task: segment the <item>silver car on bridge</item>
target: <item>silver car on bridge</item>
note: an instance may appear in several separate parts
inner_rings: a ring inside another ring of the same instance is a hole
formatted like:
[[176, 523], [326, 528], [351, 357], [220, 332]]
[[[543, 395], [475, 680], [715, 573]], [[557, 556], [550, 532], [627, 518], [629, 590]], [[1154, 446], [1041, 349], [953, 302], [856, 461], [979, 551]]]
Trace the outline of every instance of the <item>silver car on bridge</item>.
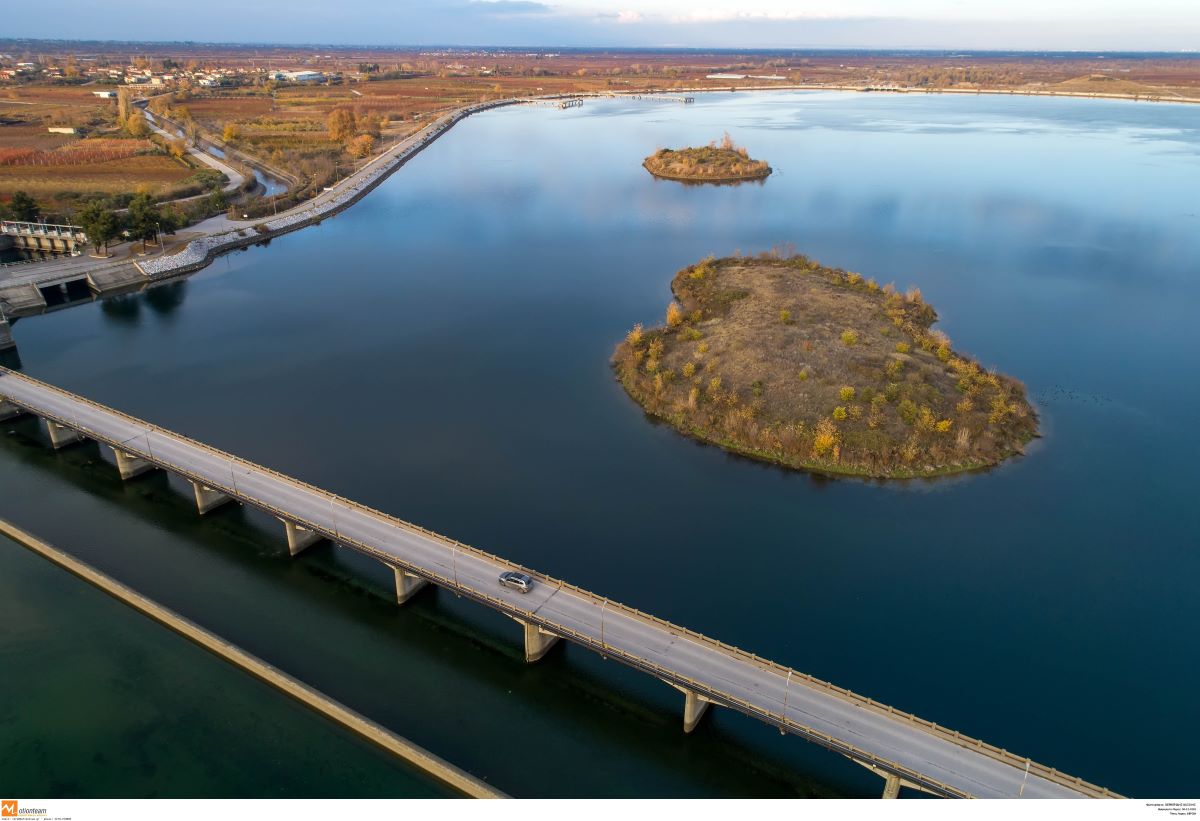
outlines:
[[534, 582], [530, 575], [522, 572], [512, 571], [507, 571], [499, 575], [499, 581], [501, 585], [514, 589], [522, 593], [528, 593], [532, 587]]

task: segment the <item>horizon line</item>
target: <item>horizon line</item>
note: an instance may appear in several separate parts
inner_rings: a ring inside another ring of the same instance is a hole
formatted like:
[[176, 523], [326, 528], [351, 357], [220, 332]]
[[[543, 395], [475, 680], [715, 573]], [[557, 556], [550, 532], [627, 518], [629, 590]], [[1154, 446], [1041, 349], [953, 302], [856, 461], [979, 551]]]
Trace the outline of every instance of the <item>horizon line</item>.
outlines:
[[0, 37], [0, 43], [33, 43], [235, 47], [244, 48], [266, 47], [277, 48], [377, 49], [396, 50], [420, 49], [522, 51], [546, 51], [681, 52], [777, 53], [781, 52], [909, 54], [985, 54], [1037, 55], [1054, 54], [1081, 55], [1194, 55], [1200, 58], [1200, 48], [1150, 49], [1022, 48], [962, 48], [943, 46], [764, 46], [745, 47], [725, 46], [694, 46], [672, 45], [648, 46], [535, 44], [506, 45], [475, 43], [339, 43], [312, 41], [298, 42], [130, 39], [97, 38]]

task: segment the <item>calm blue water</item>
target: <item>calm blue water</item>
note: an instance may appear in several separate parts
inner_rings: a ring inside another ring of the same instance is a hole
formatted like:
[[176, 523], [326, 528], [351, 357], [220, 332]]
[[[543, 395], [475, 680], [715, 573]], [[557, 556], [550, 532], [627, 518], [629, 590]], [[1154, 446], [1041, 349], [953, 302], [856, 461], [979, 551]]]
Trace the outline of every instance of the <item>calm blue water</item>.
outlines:
[[451, 792], [272, 689], [7, 539], [0, 536], [0, 617], [5, 625], [0, 654], [0, 758], [0, 790], [47, 797], [220, 797], [232, 795], [272, 798], [335, 797], [347, 792], [371, 796], [437, 797]]
[[[699, 96], [694, 106], [613, 100], [573, 109], [505, 109], [470, 118], [343, 216], [221, 261], [192, 279], [147, 293], [24, 320], [14, 328], [26, 372], [1127, 794], [1194, 795], [1197, 661], [1200, 444], [1196, 309], [1200, 296], [1200, 107], [999, 97], [778, 93]], [[877, 792], [878, 780], [842, 759], [726, 712], [684, 738], [675, 691], [572, 648], [524, 668], [514, 625], [441, 592], [395, 609], [381, 568], [326, 547], [290, 563], [277, 523], [237, 509], [198, 519], [178, 484], [153, 476], [122, 487], [94, 447], [49, 454], [34, 423], [18, 422], [0, 446], [0, 512], [515, 795], [776, 795]], [[612, 379], [606, 358], [630, 325], [659, 321], [673, 271], [704, 256], [787, 244], [826, 263], [922, 290], [957, 347], [1027, 382], [1047, 434], [1025, 458], [982, 476], [903, 485], [817, 479], [737, 459], [648, 422]], [[764, 184], [705, 189], [652, 180], [639, 164], [653, 149], [715, 140], [725, 130], [777, 170]], [[508, 745], [513, 718], [536, 744]]]

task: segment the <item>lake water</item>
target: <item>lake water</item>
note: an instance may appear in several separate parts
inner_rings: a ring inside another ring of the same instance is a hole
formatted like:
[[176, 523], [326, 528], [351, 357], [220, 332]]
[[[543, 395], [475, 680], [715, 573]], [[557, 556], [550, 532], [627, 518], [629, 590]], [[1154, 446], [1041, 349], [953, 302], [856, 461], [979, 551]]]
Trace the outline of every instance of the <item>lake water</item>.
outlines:
[[[1195, 795], [1200, 557], [1198, 346], [1200, 342], [1200, 107], [1089, 100], [784, 92], [702, 95], [692, 104], [592, 100], [579, 109], [508, 108], [469, 118], [345, 214], [152, 291], [20, 321], [14, 329], [25, 371], [40, 378], [1116, 790], [1141, 797]], [[0, 513], [512, 794], [530, 796], [877, 794], [881, 781], [837, 756], [720, 709], [691, 737], [681, 732], [682, 697], [665, 685], [570, 646], [527, 668], [513, 623], [441, 591], [395, 608], [383, 567], [326, 545], [289, 561], [279, 523], [236, 507], [198, 518], [181, 482], [156, 474], [122, 485], [93, 444], [51, 454], [33, 420], [14, 421], [0, 441]], [[1044, 435], [1027, 456], [988, 473], [944, 481], [890, 484], [816, 478], [732, 457], [649, 422], [613, 380], [606, 359], [627, 328], [662, 317], [673, 272], [703, 256], [789, 244], [825, 263], [922, 290], [958, 349], [1025, 381], [1042, 414]], [[726, 131], [777, 170], [763, 185], [692, 187], [652, 179], [639, 164], [655, 148], [708, 142]], [[4, 568], [11, 604], [109, 635], [137, 620], [41, 588], [63, 587], [28, 560]], [[95, 727], [78, 717], [79, 739], [118, 733], [114, 757], [137, 754], [119, 739], [145, 700], [133, 664]], [[66, 693], [78, 681], [108, 682], [110, 655], [80, 647], [38, 673]], [[358, 781], [330, 779], [330, 793], [418, 795], [371, 758]], [[250, 794], [265, 788], [219, 772], [163, 784], [162, 793]], [[114, 781], [98, 766], [77, 776], [79, 793], [151, 792], [157, 776]], [[319, 722], [275, 704], [281, 737], [319, 737]], [[199, 696], [189, 709], [201, 721], [252, 709]], [[10, 792], [39, 793], [57, 782], [32, 765]], [[178, 663], [174, 675], [234, 678], [214, 662]], [[43, 693], [28, 692], [22, 717], [54, 714]], [[194, 727], [161, 734], [164, 750], [196, 739]], [[258, 750], [233, 744], [223, 754], [253, 768]], [[0, 655], [21, 635], [5, 629]]]
[[449, 793], [387, 754], [334, 727], [272, 688], [239, 671], [7, 539], [0, 536], [0, 613], [5, 629], [0, 648], [0, 715], [0, 788], [43, 797], [144, 797], [241, 795], [278, 798], [335, 797], [342, 795], [435, 797]]

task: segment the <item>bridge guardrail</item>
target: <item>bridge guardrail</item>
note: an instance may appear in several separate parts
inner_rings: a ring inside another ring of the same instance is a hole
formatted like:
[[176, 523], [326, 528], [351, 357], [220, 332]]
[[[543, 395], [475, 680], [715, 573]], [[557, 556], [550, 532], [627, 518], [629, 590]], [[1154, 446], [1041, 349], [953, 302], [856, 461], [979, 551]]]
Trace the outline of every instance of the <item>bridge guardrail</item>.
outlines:
[[[594, 602], [644, 622], [648, 622], [778, 674], [798, 677], [810, 688], [826, 692], [864, 709], [912, 724], [937, 737], [1071, 789], [1092, 797], [1121, 797], [1114, 792], [983, 741], [935, 723], [694, 631], [488, 552], [353, 501], [267, 467], [255, 463], [28, 376], [0, 366], [0, 376], [22, 380], [155, 433], [181, 441], [228, 462], [237, 465], [270, 475], [281, 481], [348, 508], [441, 543], [450, 548], [527, 573], [546, 585], [567, 589]], [[406, 567], [421, 576], [485, 602], [507, 614], [538, 623], [554, 633], [593, 648], [598, 645], [589, 637], [469, 588], [421, 568]], [[230, 485], [223, 485], [147, 452], [146, 457], [200, 483], [249, 501], [253, 505], [327, 535], [330, 529], [248, 495]], [[830, 737], [707, 685], [687, 678], [694, 690], [715, 695], [740, 711], [815, 739]], [[856, 753], [851, 757], [880, 762], [879, 766], [923, 783], [934, 781], [911, 771], [906, 776], [902, 765], [884, 760], [832, 738], [831, 743], [817, 742], [839, 751], [848, 747]], [[105, 435], [88, 429], [77, 420], [72, 421], [39, 409], [28, 408], [33, 412], [123, 449], [129, 444], [113, 442]], [[394, 565], [403, 561], [339, 533], [332, 534], [335, 541], [349, 542], [385, 563]], [[633, 666], [663, 671], [660, 678], [687, 679], [646, 659], [619, 651], [626, 663], [637, 662]], [[960, 791], [941, 783], [935, 787], [958, 796]], [[603, 651], [610, 655], [618, 655], [617, 649], [610, 646]], [[22, 401], [9, 397], [16, 404], [27, 407]]]

